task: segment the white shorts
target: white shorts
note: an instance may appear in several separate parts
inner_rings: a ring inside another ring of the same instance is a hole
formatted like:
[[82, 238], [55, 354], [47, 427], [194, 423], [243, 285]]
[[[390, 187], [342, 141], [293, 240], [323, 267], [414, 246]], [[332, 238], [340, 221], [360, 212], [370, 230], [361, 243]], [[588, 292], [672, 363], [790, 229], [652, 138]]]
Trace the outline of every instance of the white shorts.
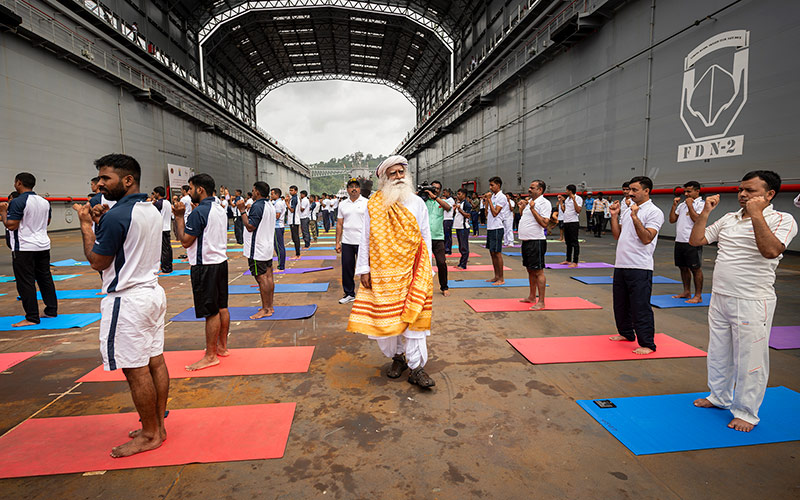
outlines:
[[164, 289], [158, 285], [154, 288], [140, 288], [107, 295], [101, 302], [100, 345], [104, 368], [107, 371], [123, 368], [136, 368], [147, 366], [151, 358], [162, 354], [164, 345], [164, 331], [166, 307], [166, 299]]

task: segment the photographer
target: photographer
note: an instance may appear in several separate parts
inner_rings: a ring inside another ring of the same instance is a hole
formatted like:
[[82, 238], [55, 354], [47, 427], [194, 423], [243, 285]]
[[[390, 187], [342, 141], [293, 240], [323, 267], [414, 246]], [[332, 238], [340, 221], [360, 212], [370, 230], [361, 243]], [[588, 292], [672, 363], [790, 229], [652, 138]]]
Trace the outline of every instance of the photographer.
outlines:
[[445, 251], [443, 219], [445, 210], [449, 212], [452, 208], [447, 202], [438, 196], [441, 190], [442, 184], [438, 181], [433, 181], [428, 185], [424, 184], [420, 186], [418, 194], [425, 202], [429, 215], [432, 251], [436, 260], [440, 287], [441, 291], [444, 296], [449, 296], [448, 278]]

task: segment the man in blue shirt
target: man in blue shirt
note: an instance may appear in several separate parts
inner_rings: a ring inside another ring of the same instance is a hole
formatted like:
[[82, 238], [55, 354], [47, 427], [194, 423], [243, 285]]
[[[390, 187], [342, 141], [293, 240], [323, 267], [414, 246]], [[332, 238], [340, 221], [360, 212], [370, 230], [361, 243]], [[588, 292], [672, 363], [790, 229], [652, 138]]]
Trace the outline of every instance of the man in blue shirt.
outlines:
[[102, 273], [104, 298], [101, 303], [100, 341], [104, 367], [108, 370], [122, 369], [130, 388], [133, 401], [143, 427], [129, 432], [130, 441], [112, 449], [111, 457], [123, 457], [158, 448], [166, 438], [164, 421], [169, 389], [169, 376], [163, 356], [166, 296], [157, 279], [161, 250], [162, 216], [144, 194], [139, 192], [140, 166], [132, 157], [120, 154], [111, 154], [94, 161], [100, 175], [98, 186], [106, 198], [117, 202], [113, 208], [101, 204], [93, 207], [89, 204], [77, 206], [85, 255], [92, 268]]

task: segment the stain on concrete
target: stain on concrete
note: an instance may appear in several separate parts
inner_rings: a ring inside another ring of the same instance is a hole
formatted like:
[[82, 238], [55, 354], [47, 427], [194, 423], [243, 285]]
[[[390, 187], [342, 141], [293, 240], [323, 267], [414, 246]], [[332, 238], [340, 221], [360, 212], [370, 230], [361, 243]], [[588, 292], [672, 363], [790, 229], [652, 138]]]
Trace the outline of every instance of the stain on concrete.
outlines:
[[529, 389], [533, 389], [545, 395], [558, 397], [562, 394], [554, 386], [540, 382], [536, 380], [531, 380], [525, 384]]

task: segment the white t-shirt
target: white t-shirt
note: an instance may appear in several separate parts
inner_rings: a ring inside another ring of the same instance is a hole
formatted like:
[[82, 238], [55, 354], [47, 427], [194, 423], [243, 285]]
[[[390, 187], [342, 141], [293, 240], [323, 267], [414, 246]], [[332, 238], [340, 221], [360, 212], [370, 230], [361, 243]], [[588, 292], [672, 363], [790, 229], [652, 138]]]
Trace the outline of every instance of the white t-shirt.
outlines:
[[256, 227], [251, 233], [247, 227], [244, 239], [243, 244], [243, 254], [246, 258], [258, 261], [268, 261], [272, 259], [274, 254], [275, 218], [275, 210], [272, 204], [266, 198], [261, 198], [253, 203], [248, 216], [248, 224]]
[[[675, 241], [677, 242], [688, 243], [694, 224], [690, 216], [686, 203], [683, 202], [678, 204], [675, 211], [678, 217], [676, 223], [676, 234]], [[693, 208], [696, 213], [700, 213], [703, 209], [705, 201], [699, 197], [693, 201]]]
[[350, 245], [359, 245], [361, 241], [361, 235], [364, 223], [364, 215], [367, 209], [368, 200], [360, 195], [355, 202], [351, 201], [349, 197], [339, 203], [338, 219], [342, 219], [343, 223], [342, 238], [341, 242]]
[[193, 208], [192, 206], [192, 202], [191, 198], [188, 194], [183, 196], [180, 200], [180, 202], [184, 204], [185, 210], [184, 217], [184, 221], [185, 223], [188, 219], [189, 214], [191, 213]]
[[486, 209], [487, 211], [487, 230], [500, 229], [504, 229], [503, 222], [506, 214], [510, 212], [508, 200], [505, 194], [501, 190], [491, 196], [492, 205], [496, 207], [501, 207], [496, 217], [492, 213], [491, 206], [487, 205]]
[[222, 263], [227, 260], [227, 216], [225, 210], [211, 197], [207, 197], [199, 203], [197, 207], [191, 214], [185, 228], [185, 233], [196, 237], [195, 241], [187, 250], [190, 266]]
[[338, 209], [340, 202], [341, 201], [337, 198], [334, 198], [332, 201], [331, 209], [334, 210]]
[[[469, 229], [470, 227], [469, 219], [464, 217], [457, 209], [456, 207], [461, 207], [461, 209], [468, 213], [471, 213], [463, 207], [467, 206], [471, 211], [471, 202], [467, 199], [461, 202], [453, 201], [451, 212], [453, 213], [453, 227], [456, 229]], [[447, 213], [445, 211], [445, 216]]]
[[297, 208], [299, 211], [299, 219], [306, 219], [310, 218], [310, 202], [308, 197], [300, 198]]
[[50, 249], [50, 240], [47, 232], [47, 228], [51, 215], [51, 209], [48, 201], [32, 191], [27, 191], [14, 198], [9, 204], [7, 215], [7, 220], [21, 221], [17, 230], [9, 231], [11, 248], [14, 251], [42, 251]]
[[[250, 209], [254, 202], [255, 201], [251, 198], [247, 198], [247, 199], [245, 202], [245, 212], [248, 213]], [[285, 203], [284, 206], [285, 208]]]
[[311, 220], [315, 221], [318, 219], [318, 215], [321, 209], [321, 203], [318, 201], [314, 203], [314, 207], [311, 211]]
[[454, 206], [456, 202], [455, 201], [452, 197], [448, 197], [448, 198], [444, 200], [451, 208], [450, 211], [443, 211], [443, 220], [445, 221], [450, 220], [454, 220], [455, 212]]
[[171, 231], [171, 225], [172, 207], [170, 203], [166, 198], [162, 198], [155, 203], [157, 209], [159, 207], [162, 218], [162, 231]]
[[545, 232], [545, 228], [539, 224], [531, 212], [531, 206], [543, 218], [548, 221], [552, 212], [552, 204], [543, 196], [539, 196], [535, 200], [531, 200], [527, 206], [523, 209], [519, 223], [519, 239], [524, 241], [527, 240], [542, 240], [546, 239]]
[[322, 210], [326, 212], [330, 211], [331, 209], [331, 200], [330, 200], [326, 198], [322, 200]]
[[[718, 249], [713, 278], [712, 293], [752, 300], [769, 299], [775, 298], [774, 286], [775, 271], [783, 255], [769, 260], [762, 256], [758, 249], [750, 217], [742, 218], [742, 210], [728, 213], [705, 229], [705, 238], [709, 243], [718, 242]], [[771, 204], [762, 212], [771, 232], [787, 247], [798, 231], [797, 224], [791, 214], [775, 211]]]
[[282, 198], [279, 198], [273, 201], [274, 210], [276, 218], [275, 228], [285, 228], [284, 219], [286, 211], [286, 204]]
[[[658, 238], [658, 233], [648, 245], [642, 243], [637, 234], [631, 216], [630, 209], [620, 216], [621, 232], [617, 243], [615, 267], [620, 268], [653, 270], [653, 254], [655, 250]], [[645, 228], [659, 230], [664, 221], [664, 213], [649, 199], [639, 207], [638, 216]]]
[[563, 220], [560, 213], [558, 218], [565, 223], [575, 222], [579, 222], [579, 215], [576, 210], [576, 205], [580, 208], [583, 204], [583, 200], [581, 196], [575, 194], [575, 201], [574, 204], [571, 197], [567, 196], [564, 202]]

